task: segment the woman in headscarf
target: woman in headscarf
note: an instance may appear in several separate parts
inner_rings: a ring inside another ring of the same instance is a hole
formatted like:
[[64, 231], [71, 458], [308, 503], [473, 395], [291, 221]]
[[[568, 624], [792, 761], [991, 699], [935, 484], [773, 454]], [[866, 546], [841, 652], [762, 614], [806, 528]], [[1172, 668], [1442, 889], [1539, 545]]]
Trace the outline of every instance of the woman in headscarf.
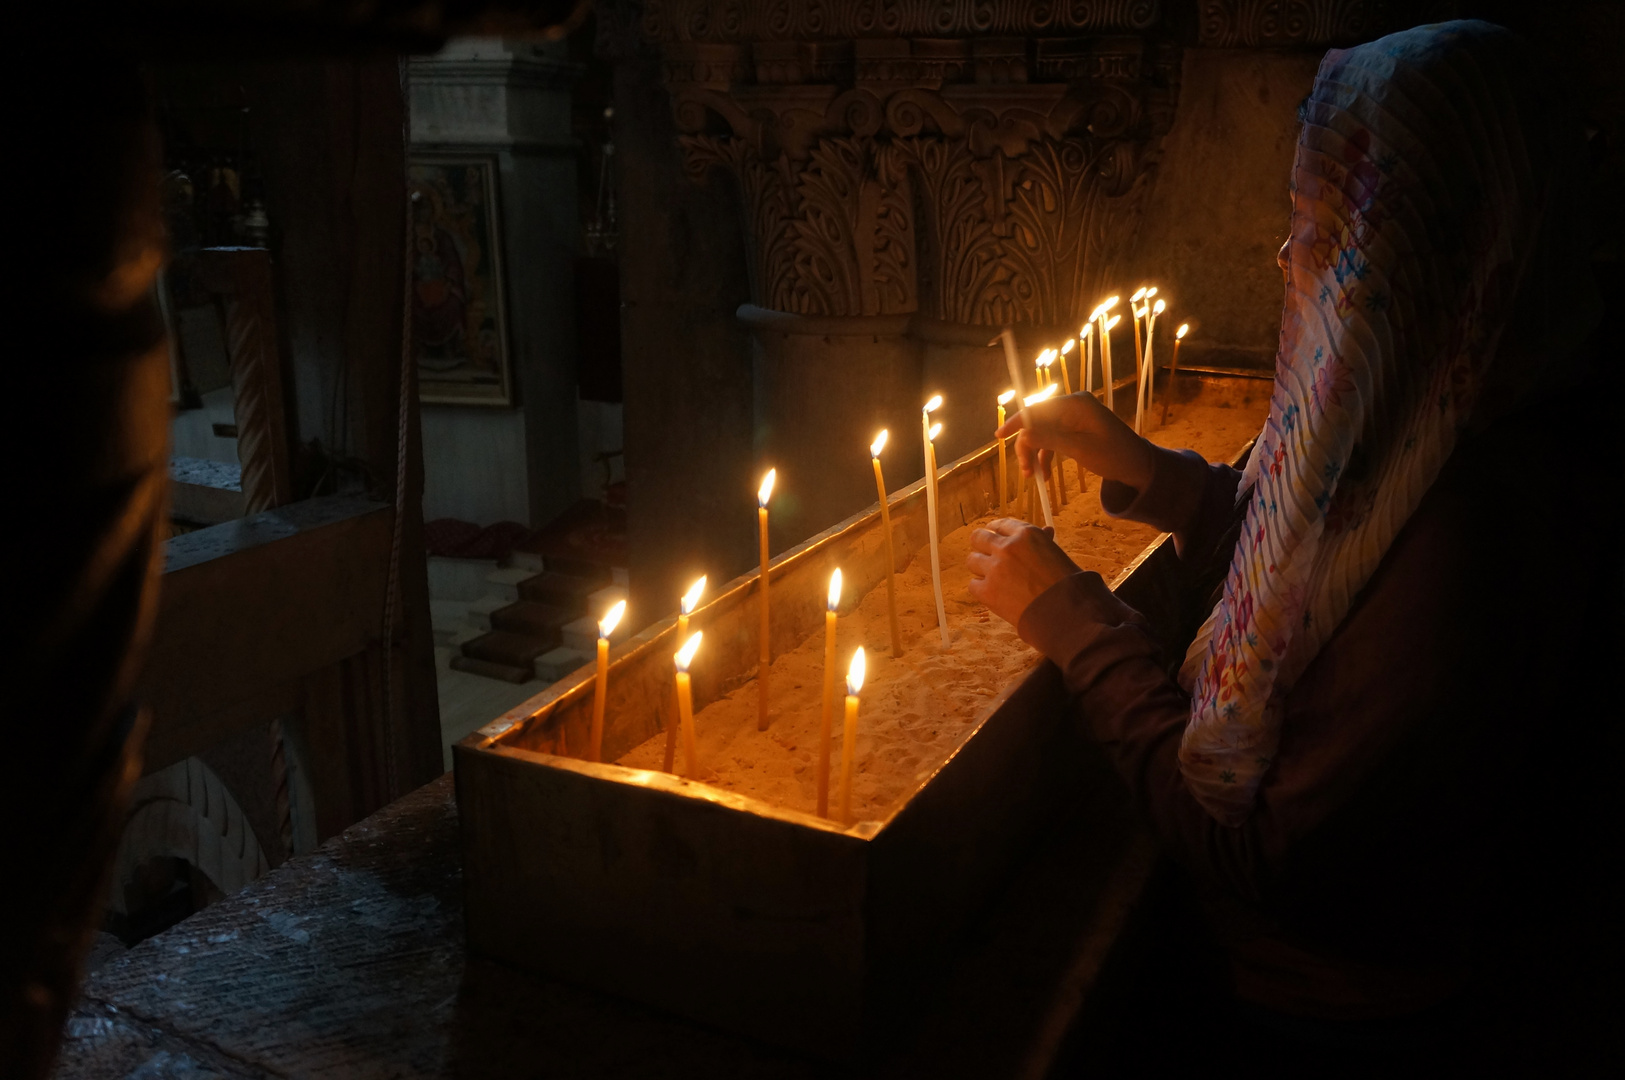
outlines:
[[1270, 416], [1243, 472], [1152, 446], [1087, 394], [1049, 401], [1009, 420], [1024, 470], [1059, 451], [1103, 476], [1101, 500], [1108, 512], [1173, 532], [1186, 590], [1203, 590], [1210, 613], [1183, 657], [1163, 655], [1147, 620], [1070, 562], [1044, 530], [1004, 519], [973, 536], [971, 591], [1061, 668], [1070, 696], [1174, 856], [1192, 870], [1227, 951], [1239, 1000], [1271, 1014], [1336, 1025], [1424, 1014], [1460, 999], [1475, 971], [1476, 930], [1503, 838], [1533, 796], [1521, 778], [1559, 736], [1573, 648], [1554, 628], [1574, 625], [1585, 590], [1547, 588], [1545, 551], [1583, 560], [1566, 522], [1510, 497], [1527, 483], [1554, 496], [1578, 474], [1533, 398], [1564, 380], [1596, 311], [1576, 214], [1583, 168], [1579, 138], [1548, 105], [1519, 45], [1504, 29], [1460, 21], [1406, 32], [1326, 56], [1305, 106], [1291, 185], [1292, 229], [1279, 257], [1287, 284]]

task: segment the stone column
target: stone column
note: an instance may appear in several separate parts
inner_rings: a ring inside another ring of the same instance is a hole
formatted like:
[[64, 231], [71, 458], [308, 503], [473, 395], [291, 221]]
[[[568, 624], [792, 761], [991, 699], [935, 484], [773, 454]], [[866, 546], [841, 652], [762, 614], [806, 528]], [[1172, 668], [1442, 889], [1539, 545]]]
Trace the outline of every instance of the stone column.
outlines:
[[570, 131], [570, 90], [576, 70], [564, 60], [563, 43], [540, 44], [491, 38], [456, 39], [438, 54], [410, 61], [412, 148], [414, 152], [491, 153], [497, 161], [509, 338], [517, 408], [426, 404], [423, 411], [428, 515], [468, 517], [482, 524], [508, 517], [540, 527], [580, 498], [572, 262], [578, 242], [575, 147]]
[[686, 168], [698, 183], [719, 173], [731, 180], [739, 203], [753, 303], [740, 311], [755, 341], [758, 450], [775, 458], [798, 502], [782, 514], [783, 542], [798, 541], [874, 501], [863, 458], [873, 428], [886, 423], [899, 438], [887, 479], [898, 487], [921, 476], [917, 407], [934, 391], [945, 394], [943, 464], [987, 441], [993, 426], [995, 398], [1009, 383], [1001, 351], [986, 345], [1002, 325], [1015, 324], [1031, 353], [1075, 330], [1123, 270], [1178, 88], [1180, 48], [1159, 34], [1160, 6], [1154, 2], [1077, 5], [873, 5], [854, 0], [678, 0], [645, 5], [642, 30], [660, 46]]

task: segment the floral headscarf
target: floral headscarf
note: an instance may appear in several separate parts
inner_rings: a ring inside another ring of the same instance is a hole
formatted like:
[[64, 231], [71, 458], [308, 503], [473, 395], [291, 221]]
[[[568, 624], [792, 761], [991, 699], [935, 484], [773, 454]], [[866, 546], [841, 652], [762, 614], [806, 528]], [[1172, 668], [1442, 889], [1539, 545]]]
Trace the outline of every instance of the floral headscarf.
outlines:
[[1537, 243], [1544, 217], [1573, 194], [1564, 185], [1580, 175], [1574, 140], [1549, 118], [1521, 47], [1508, 32], [1486, 23], [1462, 21], [1414, 29], [1324, 57], [1304, 113], [1293, 173], [1290, 264], [1270, 414], [1241, 481], [1246, 519], [1218, 604], [1187, 655], [1180, 681], [1192, 692], [1192, 711], [1179, 752], [1187, 788], [1215, 819], [1234, 826], [1247, 818], [1280, 741], [1281, 702], [1337, 627], [1453, 451], [1478, 402], [1521, 284], [1550, 242]]

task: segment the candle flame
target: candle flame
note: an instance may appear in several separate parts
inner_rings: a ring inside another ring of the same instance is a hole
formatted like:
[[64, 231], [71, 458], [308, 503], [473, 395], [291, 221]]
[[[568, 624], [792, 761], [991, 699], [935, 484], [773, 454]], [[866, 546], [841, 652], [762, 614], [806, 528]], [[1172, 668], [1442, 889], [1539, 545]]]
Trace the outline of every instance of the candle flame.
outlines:
[[923, 407], [923, 412], [928, 414], [939, 408], [943, 402], [942, 396], [939, 393], [927, 401]]
[[1066, 355], [1070, 353], [1075, 344], [1074, 340], [1069, 338], [1068, 340], [1064, 342], [1060, 350], [1061, 355]]
[[837, 567], [831, 574], [828, 593], [828, 610], [832, 612], [837, 610], [840, 603], [842, 588], [842, 571]]
[[1036, 362], [1038, 366], [1047, 369], [1052, 365], [1058, 354], [1055, 349], [1045, 349], [1039, 356]]
[[1131, 312], [1135, 319], [1141, 319], [1145, 317], [1149, 310], [1149, 306], [1145, 307], [1133, 308]]
[[1051, 397], [1058, 391], [1058, 384], [1053, 383], [1034, 394], [1029, 396], [1024, 399], [1024, 406], [1030, 407]]
[[1158, 299], [1155, 303], [1152, 309], [1154, 315], [1159, 315], [1165, 311], [1167, 306], [1165, 301], [1162, 299]]
[[1121, 321], [1121, 316], [1113, 316], [1105, 324], [1106, 331], [1109, 332]]
[[695, 581], [681, 599], [680, 612], [685, 615], [692, 614], [704, 592], [707, 582], [707, 576], [703, 575]]
[[693, 633], [676, 653], [674, 658], [677, 671], [687, 673], [703, 636], [703, 632]]
[[1147, 296], [1147, 287], [1142, 286], [1133, 293], [1129, 299], [1131, 304], [1136, 303]]
[[1103, 302], [1098, 310], [1103, 314], [1109, 311], [1119, 303], [1120, 297], [1115, 294]]
[[614, 604], [599, 621], [599, 637], [606, 639], [612, 634], [624, 615], [627, 605], [626, 600], [621, 600]]
[[846, 682], [848, 695], [855, 696], [859, 693], [865, 680], [866, 670], [865, 650], [860, 646], [855, 652], [850, 664]]
[[1150, 287], [1146, 292], [1144, 298], [1149, 301], [1151, 298], [1156, 296], [1159, 291], [1157, 287]]
[[1090, 337], [1093, 331], [1093, 320], [1096, 316], [1091, 314], [1090, 321], [1085, 323], [1080, 330], [1079, 335], [1080, 339], [1086, 339]]
[[887, 429], [883, 429], [876, 437], [870, 446], [871, 456], [877, 459], [886, 445], [889, 433]]
[[1012, 388], [999, 395], [997, 402], [1001, 406], [1006, 404], [1015, 397], [1015, 392]]
[[762, 482], [758, 492], [759, 506], [765, 508], [770, 500], [776, 479], [776, 468], [769, 470]]
[[940, 422], [933, 425], [928, 432], [927, 436], [928, 440], [934, 441], [941, 431], [943, 426]]
[[1176, 332], [1176, 339], [1182, 339], [1188, 332], [1190, 328], [1189, 324], [1185, 323], [1180, 325]]

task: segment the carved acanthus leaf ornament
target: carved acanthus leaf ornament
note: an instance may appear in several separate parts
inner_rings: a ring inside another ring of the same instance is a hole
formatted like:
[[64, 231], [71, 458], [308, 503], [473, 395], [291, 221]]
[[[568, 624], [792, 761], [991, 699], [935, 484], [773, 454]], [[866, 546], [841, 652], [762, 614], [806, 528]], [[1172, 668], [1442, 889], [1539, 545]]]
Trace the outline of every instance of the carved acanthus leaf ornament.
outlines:
[[[1132, 240], [1161, 137], [1171, 117], [1178, 78], [1178, 49], [1141, 37], [806, 41], [702, 42], [692, 25], [688, 36], [664, 41], [666, 69], [687, 168], [697, 181], [720, 169], [738, 182], [749, 243], [753, 299], [762, 307], [807, 315], [846, 316], [922, 313], [948, 322], [993, 325], [1014, 321], [1061, 325], [1079, 320], [1098, 299]], [[1155, 5], [1099, 4], [1089, 10], [1133, 13]]]

